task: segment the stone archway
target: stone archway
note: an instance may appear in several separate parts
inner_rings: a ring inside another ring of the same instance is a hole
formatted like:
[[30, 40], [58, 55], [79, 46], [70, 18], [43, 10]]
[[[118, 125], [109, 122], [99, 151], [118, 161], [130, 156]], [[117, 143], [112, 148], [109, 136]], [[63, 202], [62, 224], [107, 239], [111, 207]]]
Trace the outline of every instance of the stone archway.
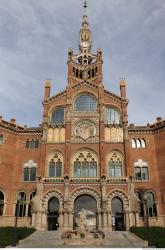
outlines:
[[86, 194], [84, 194], [79, 196], [75, 199], [74, 206], [74, 220], [73, 225], [75, 229], [79, 223], [80, 217], [80, 213], [81, 215], [82, 211], [85, 211], [86, 219], [86, 225], [88, 228], [89, 229], [95, 229], [97, 226], [97, 219], [96, 221], [97, 215], [97, 202], [93, 196]]
[[52, 230], [56, 230], [62, 226], [62, 222], [63, 218], [62, 214], [63, 206], [63, 196], [59, 191], [55, 190], [51, 190], [49, 191], [43, 195], [42, 203], [42, 207], [46, 212], [45, 216], [46, 228], [44, 229]]
[[[95, 200], [95, 206], [94, 211], [91, 211], [95, 214], [93, 214], [93, 218], [95, 215], [95, 219], [93, 219], [93, 221], [95, 220], [95, 225], [92, 227], [96, 227], [99, 226], [100, 220], [98, 217], [98, 212], [102, 211], [101, 210], [101, 196], [98, 191], [93, 189], [84, 187], [85, 188], [80, 188], [73, 191], [70, 195], [68, 202], [69, 207], [69, 211], [72, 211], [73, 216], [72, 219], [72, 226], [73, 228], [76, 219], [75, 216], [75, 202], [81, 197], [87, 197], [87, 199], [88, 199], [94, 202]], [[89, 209], [87, 208], [89, 207], [81, 207], [83, 208], [87, 210]], [[86, 212], [88, 213], [90, 211]], [[89, 210], [91, 210], [90, 208]], [[92, 223], [92, 219], [91, 222]]]
[[77, 197], [83, 195], [89, 195], [93, 197], [94, 197], [97, 202], [97, 209], [98, 211], [101, 207], [101, 194], [96, 190], [89, 188], [80, 188], [78, 189], [73, 191], [70, 195], [68, 202], [70, 209], [73, 210], [74, 206], [74, 202]]
[[127, 196], [123, 191], [119, 190], [115, 190], [113, 191], [107, 195], [107, 207], [111, 210], [112, 218], [112, 229], [115, 230], [123, 230], [128, 229], [129, 225], [129, 214], [128, 216], [129, 208], [129, 201]]

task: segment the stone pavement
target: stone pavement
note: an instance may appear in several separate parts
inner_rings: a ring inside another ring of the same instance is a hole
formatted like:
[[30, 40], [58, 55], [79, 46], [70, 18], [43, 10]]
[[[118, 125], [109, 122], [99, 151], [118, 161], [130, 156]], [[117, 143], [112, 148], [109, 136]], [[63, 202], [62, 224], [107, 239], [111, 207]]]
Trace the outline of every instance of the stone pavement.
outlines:
[[[21, 241], [19, 241], [18, 248], [55, 248], [59, 247], [63, 248], [67, 247], [67, 246], [63, 244], [63, 240], [61, 238], [61, 232], [53, 231], [46, 231], [42, 232], [40, 231], [36, 231], [31, 235], [27, 238]], [[115, 231], [111, 232], [106, 232], [103, 246], [99, 246], [105, 248], [105, 247], [110, 248], [132, 248], [137, 247], [141, 248], [143, 247], [147, 247], [148, 245], [146, 241], [144, 241], [131, 233], [127, 231]], [[75, 246], [74, 244], [74, 248], [77, 247], [98, 247], [93, 245], [91, 246], [83, 246], [79, 245]], [[70, 249], [73, 246], [69, 246]]]

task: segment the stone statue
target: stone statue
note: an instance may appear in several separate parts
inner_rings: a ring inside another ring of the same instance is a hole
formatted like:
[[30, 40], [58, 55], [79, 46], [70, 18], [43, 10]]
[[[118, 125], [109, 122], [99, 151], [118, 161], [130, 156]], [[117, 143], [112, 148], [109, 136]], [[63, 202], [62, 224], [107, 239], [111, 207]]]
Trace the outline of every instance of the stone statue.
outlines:
[[139, 212], [140, 206], [140, 201], [136, 195], [134, 191], [134, 186], [133, 181], [131, 176], [128, 184], [129, 193], [130, 197], [130, 208], [132, 212]]
[[87, 217], [86, 210], [84, 209], [82, 209], [80, 213], [79, 227], [79, 231], [80, 233], [84, 233], [86, 230], [86, 221]]
[[41, 207], [42, 198], [43, 190], [43, 183], [42, 178], [43, 177], [39, 176], [37, 182], [36, 187], [37, 185], [36, 194], [32, 199], [31, 201], [32, 209], [33, 212], [38, 212], [42, 210]]

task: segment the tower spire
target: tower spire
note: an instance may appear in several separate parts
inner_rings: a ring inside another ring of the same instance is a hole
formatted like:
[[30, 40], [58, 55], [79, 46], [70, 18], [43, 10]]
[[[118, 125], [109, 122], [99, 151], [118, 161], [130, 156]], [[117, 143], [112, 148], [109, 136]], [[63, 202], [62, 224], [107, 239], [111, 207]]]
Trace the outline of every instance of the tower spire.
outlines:
[[79, 34], [79, 48], [81, 52], [88, 51], [92, 50], [91, 49], [92, 43], [92, 35], [90, 30], [89, 27], [88, 19], [87, 14], [87, 1], [85, 0], [84, 3], [83, 7], [84, 9], [83, 18], [82, 27]]

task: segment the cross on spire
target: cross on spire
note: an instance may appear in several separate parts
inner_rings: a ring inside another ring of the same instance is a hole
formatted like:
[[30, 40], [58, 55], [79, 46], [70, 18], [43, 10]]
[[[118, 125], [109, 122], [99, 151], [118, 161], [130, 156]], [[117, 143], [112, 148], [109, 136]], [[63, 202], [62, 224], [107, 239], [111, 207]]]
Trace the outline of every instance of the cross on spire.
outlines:
[[84, 3], [84, 7], [83, 5], [84, 9], [84, 15], [86, 15], [86, 11], [88, 6], [87, 5], [87, 1], [85, 0]]

